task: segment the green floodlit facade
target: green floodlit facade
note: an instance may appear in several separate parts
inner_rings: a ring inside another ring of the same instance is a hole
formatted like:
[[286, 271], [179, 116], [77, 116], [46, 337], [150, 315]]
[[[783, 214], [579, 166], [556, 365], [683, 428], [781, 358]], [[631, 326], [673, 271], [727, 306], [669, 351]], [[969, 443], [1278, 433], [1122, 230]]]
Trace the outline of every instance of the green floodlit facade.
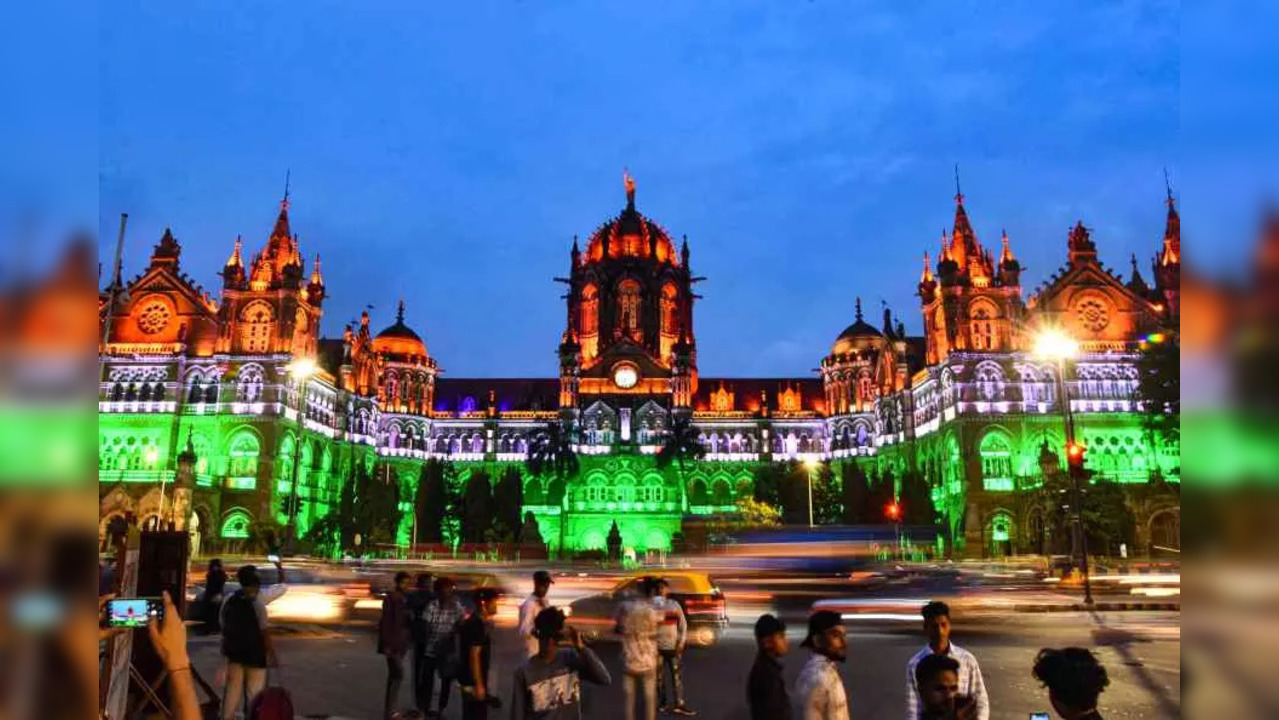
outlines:
[[[410, 503], [424, 463], [433, 457], [453, 463], [459, 490], [481, 469], [496, 484], [511, 467], [522, 473], [524, 502], [552, 553], [603, 549], [615, 521], [625, 548], [638, 554], [666, 551], [691, 518], [732, 514], [763, 466], [784, 461], [826, 464], [839, 479], [842, 465], [857, 462], [870, 477], [920, 472], [931, 489], [949, 545], [970, 557], [1043, 552], [1047, 523], [1033, 497], [1046, 475], [1060, 472], [1064, 435], [1056, 367], [1029, 352], [1038, 328], [1062, 328], [1080, 341], [1080, 354], [1068, 363], [1065, 384], [1090, 467], [1101, 479], [1144, 488], [1154, 474], [1179, 482], [1180, 448], [1153, 445], [1134, 406], [1136, 349], [1141, 338], [1177, 323], [1180, 224], [1173, 203], [1150, 287], [1135, 267], [1126, 281], [1102, 266], [1088, 231], [1080, 224], [1067, 239], [1068, 263], [1024, 302], [1018, 264], [1006, 236], [998, 260], [978, 243], [960, 196], [935, 269], [927, 257], [919, 286], [924, 336], [914, 337], [885, 309], [882, 323], [867, 323], [858, 301], [854, 323], [837, 336], [816, 377], [724, 379], [699, 376], [693, 320], [694, 284], [687, 240], [678, 249], [663, 228], [637, 211], [631, 184], [625, 209], [569, 252], [567, 325], [560, 332], [558, 377], [524, 379], [442, 378], [421, 337], [406, 324], [403, 305], [394, 324], [374, 335], [367, 313], [339, 339], [317, 336], [326, 290], [317, 257], [308, 279], [285, 201], [266, 245], [247, 262], [238, 239], [222, 274], [222, 297], [215, 299], [179, 270], [180, 244], [167, 231], [141, 274], [101, 293], [100, 313], [108, 339], [101, 349], [99, 464], [101, 532], [118, 516], [144, 524], [160, 516], [191, 528], [202, 551], [234, 551], [263, 521], [283, 523], [296, 475], [299, 534], [338, 506], [341, 489], [359, 462], [373, 476], [398, 482], [402, 498], [399, 543], [406, 547], [415, 536]], [[1179, 541], [1179, 498], [1134, 491], [1135, 553]], [[549, 423], [572, 425], [581, 468], [572, 478], [531, 477], [523, 461]], [[659, 470], [653, 460], [675, 417], [689, 417], [706, 453], [703, 459]], [[303, 379], [290, 372], [296, 358], [315, 358], [318, 369]], [[190, 472], [180, 478], [178, 456], [189, 441], [195, 457]]]

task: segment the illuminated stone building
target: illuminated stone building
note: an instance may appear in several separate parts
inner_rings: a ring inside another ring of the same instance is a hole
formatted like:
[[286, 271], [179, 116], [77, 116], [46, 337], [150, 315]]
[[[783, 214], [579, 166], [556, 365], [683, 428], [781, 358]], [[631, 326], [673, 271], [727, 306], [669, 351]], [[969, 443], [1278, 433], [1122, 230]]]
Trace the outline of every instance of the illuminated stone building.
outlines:
[[[1031, 340], [1039, 327], [1062, 327], [1081, 342], [1083, 355], [1069, 365], [1066, 385], [1091, 465], [1099, 474], [1124, 483], [1145, 484], [1155, 470], [1176, 481], [1180, 448], [1153, 448], [1134, 411], [1135, 350], [1142, 336], [1179, 323], [1180, 218], [1169, 194], [1167, 225], [1149, 286], [1135, 264], [1126, 280], [1102, 265], [1090, 232], [1081, 222], [1066, 234], [1066, 264], [1028, 295], [1007, 233], [996, 254], [981, 244], [960, 194], [934, 266], [927, 254], [918, 287], [925, 335], [913, 338], [886, 307], [879, 327], [865, 320], [859, 299], [853, 323], [837, 336], [814, 377], [740, 379], [700, 377], [694, 328], [695, 276], [690, 246], [636, 210], [634, 181], [626, 177], [626, 207], [569, 252], [565, 326], [546, 330], [558, 334], [559, 377], [474, 380], [443, 375], [401, 302], [393, 324], [374, 335], [367, 312], [338, 339], [317, 336], [327, 291], [316, 256], [308, 275], [299, 237], [290, 229], [287, 194], [267, 241], [246, 265], [242, 240], [235, 240], [216, 299], [180, 270], [181, 245], [167, 230], [142, 274], [101, 291], [102, 344], [99, 413], [100, 516], [103, 529], [117, 516], [190, 522], [206, 543], [243, 539], [258, 520], [283, 521], [297, 466], [300, 530], [336, 507], [340, 487], [358, 462], [399, 482], [408, 498], [428, 457], [454, 462], [462, 483], [481, 468], [496, 480], [511, 466], [524, 473], [524, 504], [552, 548], [600, 549], [614, 520], [627, 547], [638, 552], [667, 550], [686, 517], [732, 512], [763, 464], [785, 461], [862, 464], [870, 474], [920, 472], [927, 479], [954, 545], [972, 556], [1042, 550], [1044, 521], [1022, 499], [1061, 461], [1041, 451], [1063, 446], [1062, 423], [1054, 366], [1031, 357]], [[557, 421], [574, 427], [581, 470], [566, 481], [526, 474], [529, 443]], [[653, 459], [674, 416], [690, 416], [707, 453], [685, 468], [657, 469]], [[1150, 544], [1150, 533], [1179, 522], [1179, 507], [1149, 503], [1137, 508], [1139, 552]], [[289, 374], [294, 358], [316, 358], [319, 370], [303, 380]], [[188, 445], [196, 458], [189, 478], [177, 478], [178, 453]], [[177, 479], [184, 503], [177, 514], [161, 501]], [[408, 542], [411, 513], [405, 513], [400, 537]]]

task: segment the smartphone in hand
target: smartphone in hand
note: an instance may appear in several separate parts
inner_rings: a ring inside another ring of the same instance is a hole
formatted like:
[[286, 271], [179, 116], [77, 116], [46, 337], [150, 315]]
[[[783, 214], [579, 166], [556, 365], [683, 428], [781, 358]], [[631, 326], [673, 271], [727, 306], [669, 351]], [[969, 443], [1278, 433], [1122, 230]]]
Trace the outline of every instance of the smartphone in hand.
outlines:
[[105, 626], [112, 628], [135, 628], [146, 627], [152, 620], [161, 621], [164, 616], [164, 604], [162, 598], [148, 597], [137, 597], [133, 598], [116, 598], [109, 601], [106, 609]]
[[1047, 712], [1041, 711], [1039, 712], [1033, 712], [1029, 714], [1029, 720], [1051, 720], [1050, 714]]

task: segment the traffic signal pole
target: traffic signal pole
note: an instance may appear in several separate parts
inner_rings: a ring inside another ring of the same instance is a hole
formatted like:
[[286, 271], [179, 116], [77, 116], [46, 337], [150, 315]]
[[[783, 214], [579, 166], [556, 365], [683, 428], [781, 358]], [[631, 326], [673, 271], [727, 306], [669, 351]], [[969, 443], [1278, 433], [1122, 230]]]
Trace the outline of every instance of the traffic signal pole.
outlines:
[[1086, 448], [1076, 442], [1074, 420], [1065, 377], [1066, 363], [1064, 357], [1058, 356], [1057, 360], [1059, 399], [1063, 412], [1068, 470], [1072, 491], [1072, 509], [1074, 530], [1078, 539], [1080, 551], [1084, 586], [1084, 603], [1090, 607], [1094, 604], [1091, 588], [1087, 539], [1083, 521], [1081, 484], [1085, 479], [1084, 463]]

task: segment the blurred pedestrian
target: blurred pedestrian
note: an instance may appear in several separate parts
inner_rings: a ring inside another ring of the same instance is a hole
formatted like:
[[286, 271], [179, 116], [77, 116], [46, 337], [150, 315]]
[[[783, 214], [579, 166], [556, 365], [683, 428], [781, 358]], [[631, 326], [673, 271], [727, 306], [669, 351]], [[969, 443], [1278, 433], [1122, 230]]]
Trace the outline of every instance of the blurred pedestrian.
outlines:
[[916, 720], [974, 720], [976, 716], [976, 705], [972, 698], [960, 693], [960, 662], [953, 657], [942, 654], [931, 654], [922, 658], [915, 666], [915, 687], [919, 697], [919, 708]]
[[[423, 650], [420, 677], [422, 684], [418, 697], [419, 709], [428, 717], [437, 717], [443, 714], [448, 704], [451, 686], [458, 673], [457, 633], [465, 612], [455, 593], [455, 582], [449, 578], [441, 577], [436, 579], [433, 586], [434, 596], [423, 611]], [[434, 679], [440, 679], [440, 689], [436, 711], [432, 712], [429, 707], [434, 688]]]
[[497, 697], [490, 692], [489, 675], [492, 651], [492, 620], [497, 608], [497, 592], [495, 588], [483, 587], [475, 590], [473, 594], [475, 611], [462, 622], [458, 632], [460, 669], [458, 679], [463, 695], [462, 720], [487, 720], [489, 707], [500, 707]]
[[925, 657], [932, 655], [943, 655], [953, 658], [959, 664], [958, 679], [960, 695], [969, 699], [975, 707], [976, 720], [989, 720], [990, 714], [988, 698], [979, 664], [971, 653], [953, 644], [950, 640], [951, 627], [949, 606], [941, 601], [930, 601], [921, 608], [923, 627], [928, 643], [907, 662], [907, 693], [906, 720], [917, 720], [920, 712], [920, 694], [917, 686], [916, 667]]
[[1099, 696], [1109, 684], [1108, 674], [1093, 654], [1085, 648], [1068, 647], [1061, 649], [1042, 649], [1037, 656], [1033, 670], [1034, 676], [1048, 688], [1050, 701], [1054, 709], [1063, 720], [1102, 720], [1097, 707]]
[[220, 632], [219, 612], [224, 598], [225, 586], [228, 578], [220, 558], [214, 558], [209, 563], [206, 573], [204, 586], [201, 601], [205, 630], [211, 634]]
[[521, 604], [519, 610], [518, 633], [525, 645], [527, 657], [531, 657], [539, 653], [539, 641], [534, 632], [534, 622], [539, 613], [551, 606], [547, 598], [550, 587], [554, 581], [550, 573], [544, 570], [538, 570], [533, 575], [533, 591]]
[[222, 720], [233, 720], [243, 701], [247, 707], [266, 686], [266, 667], [278, 664], [268, 625], [266, 605], [286, 592], [285, 575], [282, 565], [276, 560], [279, 582], [263, 588], [256, 567], [252, 565], [241, 566], [237, 571], [237, 580], [241, 588], [225, 599], [219, 612], [222, 631], [222, 653], [226, 659], [226, 681], [222, 706]]
[[636, 694], [643, 696], [645, 720], [656, 720], [656, 676], [658, 657], [657, 638], [659, 614], [653, 602], [656, 586], [654, 579], [645, 577], [639, 581], [640, 594], [625, 601], [619, 607], [615, 629], [622, 637], [624, 720], [635, 720]]
[[847, 641], [841, 617], [837, 612], [823, 610], [812, 614], [809, 618], [806, 638], [800, 645], [811, 650], [812, 655], [803, 668], [797, 683], [797, 692], [800, 702], [802, 720], [849, 720], [850, 716], [846, 692], [837, 666], [846, 660]]
[[412, 652], [413, 692], [416, 707], [424, 713], [428, 710], [430, 695], [428, 691], [424, 702], [422, 695], [426, 685], [422, 677], [425, 667], [424, 659], [425, 653], [425, 638], [426, 634], [424, 616], [426, 607], [433, 598], [433, 576], [429, 573], [420, 573], [416, 576], [414, 589], [407, 596], [410, 619], [410, 627], [413, 644]]
[[539, 652], [516, 670], [513, 682], [511, 720], [581, 720], [580, 679], [598, 685], [608, 685], [612, 680], [603, 663], [593, 651], [583, 643], [579, 633], [574, 629], [566, 629], [564, 612], [554, 607], [549, 607], [538, 614], [534, 620], [534, 633], [539, 643]]
[[[657, 640], [659, 663], [657, 669], [656, 690], [659, 701], [659, 712], [688, 716], [696, 715], [695, 711], [686, 706], [683, 687], [681, 663], [687, 640], [687, 619], [679, 602], [669, 597], [669, 581], [660, 578], [655, 581], [654, 607], [659, 611], [659, 622]], [[667, 702], [667, 674], [670, 676], [671, 702]]]
[[377, 652], [385, 656], [387, 667], [387, 678], [384, 705], [384, 718], [390, 720], [398, 709], [400, 690], [404, 674], [404, 657], [410, 645], [411, 633], [407, 593], [409, 589], [410, 574], [401, 570], [395, 574], [393, 589], [384, 597], [378, 631]]
[[758, 652], [748, 678], [747, 697], [751, 720], [790, 720], [792, 712], [783, 677], [781, 659], [789, 651], [785, 625], [772, 614], [764, 614], [755, 622], [754, 631]]

